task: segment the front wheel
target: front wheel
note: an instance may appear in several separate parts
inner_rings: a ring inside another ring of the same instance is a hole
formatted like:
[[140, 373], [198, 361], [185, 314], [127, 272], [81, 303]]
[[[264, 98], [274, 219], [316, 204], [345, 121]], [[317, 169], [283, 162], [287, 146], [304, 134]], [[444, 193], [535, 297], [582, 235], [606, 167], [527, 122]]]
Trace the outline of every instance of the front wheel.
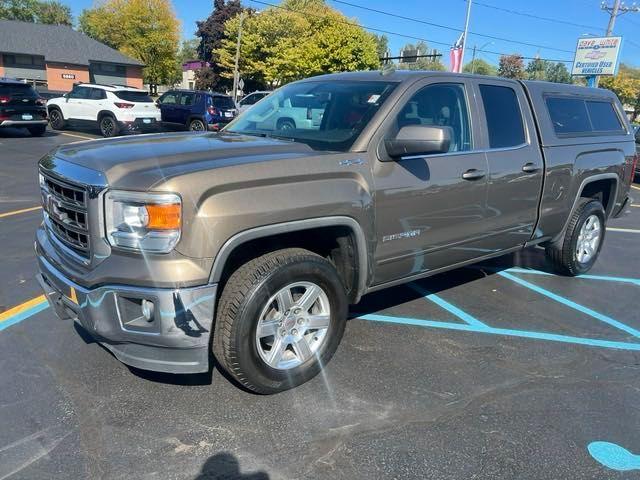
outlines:
[[188, 127], [190, 131], [205, 131], [206, 127], [204, 121], [200, 119], [192, 119], [189, 124], [189, 127]]
[[214, 355], [222, 368], [244, 387], [257, 393], [272, 394], [298, 386], [317, 375], [334, 354], [343, 336], [348, 308], [345, 290], [336, 270], [330, 262], [318, 255], [304, 249], [284, 249], [264, 255], [246, 263], [231, 275], [221, 295], [215, 324], [213, 343]]
[[583, 199], [572, 215], [563, 239], [557, 243], [548, 246], [546, 250], [547, 255], [555, 270], [562, 274], [572, 276], [583, 274], [590, 270], [595, 263], [602, 247], [606, 230], [605, 221], [605, 211], [600, 201], [593, 199]]

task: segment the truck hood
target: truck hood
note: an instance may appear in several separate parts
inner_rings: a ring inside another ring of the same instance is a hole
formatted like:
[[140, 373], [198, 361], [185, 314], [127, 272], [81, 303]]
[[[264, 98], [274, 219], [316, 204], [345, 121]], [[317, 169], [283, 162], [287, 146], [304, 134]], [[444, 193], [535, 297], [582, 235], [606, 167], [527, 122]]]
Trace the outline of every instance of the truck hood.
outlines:
[[151, 188], [159, 182], [182, 174], [209, 170], [230, 165], [259, 162], [280, 159], [319, 155], [305, 144], [268, 138], [226, 133], [204, 133], [181, 132], [179, 133], [140, 135], [75, 143], [59, 147], [53, 154], [56, 158], [103, 173], [109, 185], [117, 188], [141, 190]]

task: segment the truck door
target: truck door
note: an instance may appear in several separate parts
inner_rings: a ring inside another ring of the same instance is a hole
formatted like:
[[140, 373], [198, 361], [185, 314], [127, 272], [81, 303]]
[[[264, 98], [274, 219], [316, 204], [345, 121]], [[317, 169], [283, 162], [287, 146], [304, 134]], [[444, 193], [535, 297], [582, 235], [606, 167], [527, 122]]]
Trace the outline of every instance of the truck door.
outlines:
[[543, 159], [539, 145], [534, 122], [523, 88], [517, 82], [493, 80], [486, 82], [476, 81], [480, 103], [482, 123], [486, 125], [486, 132], [484, 140], [489, 168], [487, 206], [487, 225], [490, 235], [487, 239], [487, 248], [507, 249], [522, 244], [531, 239], [536, 224], [544, 171]]
[[[478, 246], [486, 232], [487, 163], [485, 153], [475, 149], [475, 143], [481, 132], [473, 118], [476, 109], [471, 82], [452, 76], [450, 83], [439, 78], [419, 82], [408, 89], [388, 116], [372, 140], [377, 149], [374, 169], [377, 242], [375, 258], [376, 266], [374, 283], [378, 284], [455, 264], [488, 254]], [[409, 157], [392, 160], [386, 153], [384, 139], [393, 139], [401, 128], [410, 125], [424, 125], [450, 127], [451, 141], [448, 153]]]

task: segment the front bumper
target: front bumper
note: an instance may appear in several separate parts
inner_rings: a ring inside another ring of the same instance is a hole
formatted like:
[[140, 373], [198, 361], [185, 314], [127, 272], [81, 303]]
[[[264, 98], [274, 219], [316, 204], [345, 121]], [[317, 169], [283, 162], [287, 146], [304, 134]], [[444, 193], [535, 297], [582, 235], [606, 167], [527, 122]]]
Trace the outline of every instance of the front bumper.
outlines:
[[[38, 280], [50, 305], [60, 319], [72, 319], [80, 323], [98, 342], [108, 349], [123, 363], [141, 369], [171, 373], [196, 373], [209, 371], [209, 342], [214, 315], [214, 309], [217, 285], [174, 289], [130, 287], [122, 285], [108, 285], [87, 289], [71, 281], [42, 255], [38, 255], [39, 271]], [[141, 308], [142, 300], [153, 302], [152, 314], [145, 317]]]

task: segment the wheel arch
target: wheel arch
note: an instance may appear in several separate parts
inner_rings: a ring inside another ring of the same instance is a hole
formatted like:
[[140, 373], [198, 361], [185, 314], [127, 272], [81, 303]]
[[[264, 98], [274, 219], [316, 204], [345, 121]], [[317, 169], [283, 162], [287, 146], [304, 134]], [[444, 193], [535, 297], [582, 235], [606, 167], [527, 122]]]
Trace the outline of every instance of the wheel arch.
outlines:
[[105, 116], [110, 116], [114, 118], [117, 122], [117, 118], [116, 116], [112, 111], [108, 110], [102, 110], [98, 112], [97, 116], [97, 120], [98, 122]]
[[[363, 229], [355, 219], [345, 216], [333, 216], [287, 222], [257, 227], [238, 233], [227, 240], [216, 255], [209, 277], [209, 283], [217, 283], [224, 282], [225, 278], [238, 264], [239, 258], [251, 258], [267, 252], [256, 249], [256, 244], [261, 243], [263, 249], [272, 250], [267, 247], [269, 243], [278, 244], [278, 248], [285, 248], [293, 245], [313, 251], [315, 245], [327, 246], [327, 242], [308, 244], [308, 238], [320, 239], [319, 233], [331, 234], [322, 240], [335, 240], [336, 247], [332, 252], [332, 260], [343, 280], [348, 281], [346, 286], [349, 290], [348, 279], [344, 276], [349, 274], [351, 266], [353, 268], [354, 280], [349, 296], [351, 303], [357, 303], [365, 292], [368, 272], [367, 245]], [[349, 241], [345, 242], [345, 238], [349, 238], [353, 251], [349, 248]]]
[[297, 126], [296, 120], [291, 117], [280, 117], [276, 122], [276, 128], [278, 128], [278, 124], [279, 126], [282, 122], [289, 121], [292, 123], [293, 123], [294, 127], [298, 127]]
[[601, 174], [591, 175], [583, 179], [577, 191], [571, 208], [568, 213], [564, 226], [558, 235], [552, 241], [556, 241], [564, 236], [572, 216], [579, 204], [581, 199], [586, 198], [598, 198], [597, 194], [602, 193], [601, 201], [605, 209], [605, 219], [609, 218], [613, 211], [618, 193], [620, 182], [619, 176], [615, 173], [610, 172]]

